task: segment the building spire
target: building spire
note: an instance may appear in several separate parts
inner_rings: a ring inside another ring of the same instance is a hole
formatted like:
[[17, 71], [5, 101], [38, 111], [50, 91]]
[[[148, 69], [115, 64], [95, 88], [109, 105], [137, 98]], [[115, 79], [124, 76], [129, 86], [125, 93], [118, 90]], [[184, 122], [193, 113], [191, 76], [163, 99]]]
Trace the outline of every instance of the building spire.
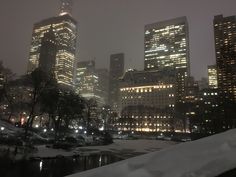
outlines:
[[62, 16], [67, 14], [71, 16], [72, 16], [72, 7], [73, 3], [72, 0], [60, 0], [61, 2], [60, 12], [59, 15]]

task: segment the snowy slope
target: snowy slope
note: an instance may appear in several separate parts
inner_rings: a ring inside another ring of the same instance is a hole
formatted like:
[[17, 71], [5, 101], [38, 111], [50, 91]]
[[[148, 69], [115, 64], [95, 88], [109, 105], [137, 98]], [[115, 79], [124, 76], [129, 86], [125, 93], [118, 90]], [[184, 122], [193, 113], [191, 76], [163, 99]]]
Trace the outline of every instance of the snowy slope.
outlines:
[[111, 152], [124, 155], [125, 154], [131, 154], [131, 157], [133, 152], [134, 153], [146, 153], [155, 151], [163, 149], [172, 146], [176, 144], [177, 143], [169, 141], [153, 140], [114, 140], [114, 143], [110, 144], [111, 145], [99, 146], [86, 146], [77, 148], [71, 151], [65, 151], [61, 149], [57, 149], [47, 148], [43, 145], [39, 146], [37, 146], [38, 151], [32, 156], [39, 157], [55, 157], [59, 155], [68, 156], [72, 156], [76, 154], [87, 154], [104, 152]]
[[69, 176], [70, 177], [214, 177], [226, 171], [231, 169], [236, 168], [236, 129], [234, 129], [223, 133], [202, 139], [196, 141], [185, 143], [180, 144], [160, 151], [147, 154], [122, 161], [106, 166], [76, 174]]
[[1, 128], [4, 127], [4, 130], [1, 130], [1, 133], [3, 133], [7, 134], [11, 136], [13, 136], [22, 131], [22, 129], [18, 128], [11, 124], [7, 122], [0, 120], [0, 126]]
[[82, 147], [78, 148], [81, 150], [86, 149], [92, 150], [109, 151], [113, 152], [114, 151], [121, 151], [128, 150], [136, 152], [146, 153], [150, 152], [155, 151], [166, 148], [170, 146], [178, 144], [175, 142], [170, 141], [154, 140], [138, 139], [136, 140], [114, 140], [114, 143], [113, 143], [109, 145], [101, 146], [96, 146]]
[[[17, 136], [18, 136], [23, 133], [24, 133], [24, 129], [23, 128], [19, 128], [15, 126], [14, 125], [2, 120], [0, 120], [0, 131], [1, 131], [0, 133], [2, 133], [12, 137]], [[29, 131], [32, 135], [33, 138], [41, 140], [45, 140], [45, 141], [48, 139], [44, 138], [38, 134], [31, 131]], [[2, 126], [4, 129], [5, 130], [1, 130]]]

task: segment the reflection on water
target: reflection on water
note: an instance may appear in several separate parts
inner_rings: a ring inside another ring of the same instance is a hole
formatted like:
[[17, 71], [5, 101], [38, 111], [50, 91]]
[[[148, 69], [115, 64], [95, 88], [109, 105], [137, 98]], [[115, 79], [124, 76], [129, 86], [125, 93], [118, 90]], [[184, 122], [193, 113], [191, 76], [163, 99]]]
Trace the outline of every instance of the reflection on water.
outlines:
[[40, 161], [39, 166], [40, 171], [42, 171], [42, 169], [43, 161]]
[[94, 154], [89, 156], [69, 157], [59, 157], [56, 159], [33, 160], [23, 160], [15, 163], [9, 160], [4, 159], [0, 159], [0, 167], [1, 177], [60, 177], [78, 172], [98, 167], [118, 161], [123, 159], [121, 159], [111, 154]]

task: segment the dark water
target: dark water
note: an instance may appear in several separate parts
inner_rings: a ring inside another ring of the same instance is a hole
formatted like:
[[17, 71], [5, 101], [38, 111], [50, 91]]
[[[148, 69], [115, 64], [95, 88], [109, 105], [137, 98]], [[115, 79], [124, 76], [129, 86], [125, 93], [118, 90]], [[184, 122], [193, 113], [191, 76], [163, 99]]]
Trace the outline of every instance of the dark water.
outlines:
[[94, 155], [75, 157], [60, 157], [55, 159], [33, 160], [22, 160], [17, 162], [13, 162], [11, 161], [6, 157], [2, 157], [0, 160], [0, 176], [3, 177], [60, 177], [78, 172], [84, 171], [90, 169], [98, 167], [118, 161], [123, 160], [111, 154], [92, 154]]

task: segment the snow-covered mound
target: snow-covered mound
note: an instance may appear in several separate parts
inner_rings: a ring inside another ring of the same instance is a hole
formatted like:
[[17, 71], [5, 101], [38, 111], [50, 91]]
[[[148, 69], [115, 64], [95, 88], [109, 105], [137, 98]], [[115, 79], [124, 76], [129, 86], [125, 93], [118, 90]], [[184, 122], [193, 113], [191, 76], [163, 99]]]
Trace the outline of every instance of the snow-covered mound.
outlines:
[[236, 129], [234, 129], [229, 131], [209, 137], [201, 139], [196, 141], [185, 143], [180, 144], [163, 150], [132, 158], [109, 165], [95, 169], [76, 174], [69, 176], [70, 177], [214, 177], [222, 173], [231, 169], [236, 168]]
[[[21, 135], [23, 136], [24, 134], [24, 130], [23, 128], [19, 128], [10, 123], [6, 121], [0, 120], [0, 134], [3, 134], [8, 135], [9, 139], [11, 137], [17, 137]], [[47, 139], [34, 132], [30, 131], [28, 132], [30, 133], [32, 138], [35, 139], [39, 140], [46, 141]]]
[[11, 124], [5, 121], [1, 120], [0, 119], [0, 123], [1, 133], [2, 133], [12, 136], [14, 136], [23, 130], [19, 128], [18, 128]]

